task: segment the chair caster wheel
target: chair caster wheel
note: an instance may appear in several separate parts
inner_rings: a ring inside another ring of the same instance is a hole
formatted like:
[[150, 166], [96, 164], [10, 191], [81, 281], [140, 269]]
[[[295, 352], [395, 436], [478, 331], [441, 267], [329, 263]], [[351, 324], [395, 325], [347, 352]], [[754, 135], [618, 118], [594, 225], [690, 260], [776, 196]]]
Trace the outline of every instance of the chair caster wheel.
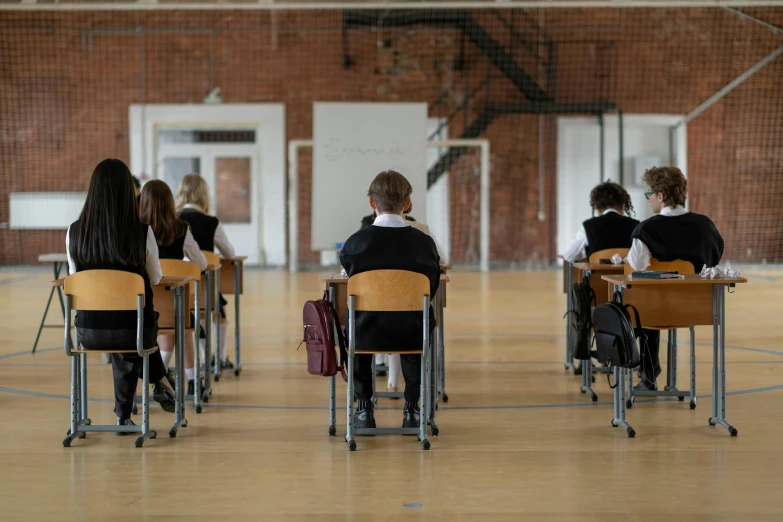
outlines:
[[738, 433], [738, 431], [736, 428], [732, 427], [729, 428], [729, 433], [731, 437], [737, 437]]
[[695, 410], [696, 408], [696, 403], [695, 401], [691, 401], [689, 407], [690, 405], [690, 410]]
[[577, 376], [582, 375], [582, 371], [581, 367], [575, 367], [573, 371], [573, 375]]
[[595, 376], [592, 376], [591, 378], [591, 382], [594, 383], [596, 382]]
[[70, 438], [66, 438], [62, 443], [64, 448], [68, 448], [71, 446], [71, 442]]
[[240, 375], [241, 371], [240, 369], [236, 369], [234, 370], [234, 374], [237, 378]]
[[711, 426], [715, 426], [715, 423], [714, 423], [712, 418], [709, 418], [708, 420], [708, 424]]
[[684, 397], [678, 397], [678, 401], [680, 402], [684, 402]]
[[197, 405], [195, 409], [197, 414], [201, 414], [202, 412], [202, 407], [201, 405]]
[[628, 409], [632, 409], [633, 405], [633, 401], [629, 399], [626, 402], [626, 408]]
[[89, 419], [85, 419], [83, 424], [88, 426], [91, 425], [91, 419], [87, 418]]
[[220, 375], [216, 374], [214, 376], [214, 380], [215, 382], [219, 382], [220, 380]]
[[565, 363], [567, 364], [564, 364], [564, 368], [567, 372], [570, 368], [569, 364]]
[[135, 447], [137, 448], [141, 448], [143, 445], [144, 440], [143, 437], [138, 437], [135, 442]]
[[169, 434], [170, 438], [176, 438], [177, 434], [177, 431], [173, 429], [169, 431]]
[[597, 402], [598, 400], [598, 399], [597, 395], [593, 395], [592, 398], [592, 402]]
[[429, 450], [431, 446], [429, 440], [425, 439], [422, 443], [423, 450]]
[[627, 432], [628, 438], [635, 438], [635, 432], [632, 428], [628, 427]]
[[336, 427], [332, 425], [331, 427], [330, 425], [328, 431], [329, 435], [330, 436], [335, 436], [336, 434]]
[[583, 394], [584, 394], [587, 392], [583, 389], [582, 389], [579, 391]]
[[356, 451], [356, 445], [355, 441], [351, 440], [348, 444], [350, 452], [351, 451]]
[[439, 428], [435, 426], [436, 427], [432, 427], [431, 431], [433, 436], [439, 436]]
[[204, 394], [202, 398], [202, 402], [207, 403], [209, 402], [209, 396], [208, 394]]
[[449, 396], [445, 393], [443, 393], [442, 398], [444, 403], [448, 403], [449, 401]]
[[77, 438], [84, 439], [86, 438], [86, 432], [80, 432], [79, 437]]

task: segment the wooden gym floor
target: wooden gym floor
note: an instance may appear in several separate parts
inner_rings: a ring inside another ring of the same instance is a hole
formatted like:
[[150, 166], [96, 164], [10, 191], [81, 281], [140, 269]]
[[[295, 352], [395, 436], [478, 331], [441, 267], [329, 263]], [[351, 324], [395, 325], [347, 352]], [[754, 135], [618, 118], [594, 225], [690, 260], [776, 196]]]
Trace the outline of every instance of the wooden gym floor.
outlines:
[[[216, 384], [213, 398], [201, 416], [189, 409], [190, 426], [175, 439], [166, 437], [172, 417], [153, 405], [151, 419], [160, 437], [137, 450], [131, 437], [92, 433], [65, 450], [60, 443], [68, 427], [68, 360], [62, 350], [62, 330], [46, 329], [38, 355], [29, 355], [48, 291], [48, 269], [10, 269], [0, 272], [0, 410], [4, 415], [0, 428], [0, 518], [27, 520], [159, 520], [189, 517], [201, 520], [476, 520], [558, 520], [603, 521], [613, 514], [625, 520], [655, 521], [783, 520], [783, 445], [783, 336], [781, 330], [783, 271], [744, 271], [752, 280], [727, 299], [728, 418], [740, 431], [734, 440], [721, 428], [708, 427], [711, 360], [711, 329], [697, 331], [698, 409], [690, 411], [686, 403], [659, 400], [640, 403], [628, 413], [638, 438], [627, 439], [623, 430], [610, 428], [611, 396], [603, 375], [597, 381], [598, 405], [579, 393], [580, 378], [567, 375], [563, 368], [564, 299], [560, 272], [453, 273], [447, 312], [447, 388], [451, 401], [438, 412], [441, 434], [426, 453], [412, 437], [358, 438], [358, 452], [349, 454], [344, 439], [345, 413], [338, 413], [338, 437], [327, 437], [327, 380], [306, 374], [304, 349], [300, 350], [302, 302], [320, 295], [316, 274], [248, 271], [242, 313], [245, 369], [239, 380], [231, 374]], [[94, 356], [90, 368], [90, 416], [96, 421], [113, 422], [110, 367]], [[399, 425], [402, 403], [383, 399], [377, 414], [379, 424]], [[688, 382], [686, 331], [680, 333], [680, 383]], [[344, 388], [341, 384], [338, 405], [344, 405]]]

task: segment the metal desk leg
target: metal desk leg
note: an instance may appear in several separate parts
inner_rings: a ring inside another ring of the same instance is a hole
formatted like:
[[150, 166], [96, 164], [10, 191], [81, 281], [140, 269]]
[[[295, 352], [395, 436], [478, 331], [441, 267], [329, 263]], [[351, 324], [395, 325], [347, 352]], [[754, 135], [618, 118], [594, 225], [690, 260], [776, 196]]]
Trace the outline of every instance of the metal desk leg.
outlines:
[[207, 403], [211, 394], [211, 347], [212, 303], [212, 272], [206, 272], [205, 282], [206, 286], [204, 293], [205, 297], [205, 324], [204, 328], [205, 332], [205, 359], [204, 363], [205, 373], [205, 385], [202, 391], [202, 401]]
[[613, 401], [615, 417], [612, 421], [612, 426], [615, 427], [620, 426], [626, 429], [627, 434], [629, 438], [635, 438], [635, 431], [626, 421], [626, 417], [625, 394], [624, 390], [625, 384], [625, 372], [629, 370], [622, 368], [614, 368], [614, 372], [616, 387], [614, 390], [614, 399]]
[[442, 395], [444, 404], [450, 400], [445, 388], [445, 323], [443, 286], [441, 285], [438, 292], [437, 299], [437, 304], [439, 313], [438, 332], [437, 339], [438, 347], [437, 345], [438, 355], [437, 378], [439, 382], [439, 390]]
[[[566, 322], [566, 335], [565, 358], [565, 362], [564, 366], [566, 370], [574, 370], [574, 374], [577, 374], [576, 369], [573, 363], [573, 359], [570, 350], [571, 334], [568, 319]], [[572, 268], [570, 262], [564, 260], [564, 268], [566, 271], [566, 290], [565, 288], [567, 299], [567, 311], [570, 311], [572, 307], [571, 300], [571, 288], [573, 284]]]
[[199, 342], [201, 329], [200, 320], [200, 297], [201, 287], [200, 282], [198, 279], [195, 283], [195, 301], [194, 324], [194, 386], [193, 403], [197, 414], [202, 413], [201, 398], [201, 388], [200, 351]]
[[690, 409], [692, 410], [696, 408], [696, 367], [695, 344], [695, 326], [689, 326], [690, 336]]
[[429, 396], [427, 400], [430, 426], [432, 435], [439, 436], [439, 430], [436, 419], [436, 414], [438, 407], [438, 379], [440, 371], [439, 354], [440, 338], [440, 329], [437, 330], [435, 342], [430, 342], [430, 346], [429, 350], [430, 354], [428, 371], [429, 385], [427, 389]]
[[81, 425], [90, 425], [91, 421], [88, 415], [87, 366], [86, 354], [82, 353], [82, 354], [77, 355], [79, 361], [80, 371], [79, 390], [80, 388], [79, 410], [80, 414], [79, 419]]
[[[714, 358], [713, 407], [713, 416], [709, 422], [712, 425], [719, 424], [728, 430], [730, 436], [734, 437], [738, 435], [738, 430], [726, 420], [725, 395], [726, 391], [725, 378], [726, 365], [725, 356], [725, 296], [724, 285], [714, 285], [714, 306], [715, 314], [719, 321], [719, 336], [714, 342], [713, 354]], [[718, 328], [714, 323], [713, 327], [714, 333], [718, 333]]]
[[240, 336], [240, 290], [241, 286], [240, 275], [240, 270], [241, 264], [238, 262], [234, 262], [234, 284], [235, 306], [235, 363], [234, 374], [238, 377], [241, 372], [241, 359]]
[[597, 394], [594, 391], [591, 386], [592, 384], [592, 360], [581, 360], [582, 372], [582, 380], [581, 393], [589, 393], [593, 402], [597, 402], [598, 398]]
[[184, 362], [184, 286], [174, 287], [175, 334], [175, 350], [177, 361], [177, 373], [175, 395], [175, 422], [168, 434], [172, 438], [176, 437], [179, 428], [187, 426], [187, 422], [185, 418], [185, 410], [184, 391], [183, 386], [185, 385]]
[[214, 315], [215, 336], [214, 365], [214, 381], [217, 382], [220, 380], [222, 371], [221, 365], [220, 342], [220, 329], [219, 325], [221, 317], [220, 312], [221, 308], [220, 301], [220, 270], [216, 270], [214, 273]]
[[[330, 392], [329, 405], [329, 436], [336, 436], [336, 376], [331, 376], [329, 379]], [[336, 311], [336, 289], [334, 284], [330, 283], [329, 286], [329, 298], [330, 302]], [[335, 324], [332, 328], [336, 328]]]
[[[668, 329], [667, 350], [667, 382], [664, 390], [678, 392], [677, 383], [677, 333], [676, 329]], [[685, 396], [678, 397], [678, 401], [683, 401]]]
[[[53, 286], [50, 291], [50, 294], [47, 303], [36, 337], [33, 348], [31, 353], [36, 353], [37, 348], [42, 330], [46, 327], [45, 323], [53, 296], [57, 293], [60, 302], [63, 318], [65, 315], [65, 309], [62, 292], [62, 288]], [[60, 279], [59, 278], [62, 268], [65, 263], [59, 262], [53, 262], [53, 268], [54, 280]], [[60, 327], [58, 324], [56, 327]]]

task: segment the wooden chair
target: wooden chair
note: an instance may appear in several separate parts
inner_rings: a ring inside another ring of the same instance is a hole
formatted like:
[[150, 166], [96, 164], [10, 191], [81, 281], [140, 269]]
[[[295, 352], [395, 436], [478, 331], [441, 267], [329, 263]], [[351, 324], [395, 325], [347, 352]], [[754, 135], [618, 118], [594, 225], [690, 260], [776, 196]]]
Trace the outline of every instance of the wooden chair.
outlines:
[[[400, 270], [377, 270], [354, 275], [348, 281], [348, 329], [349, 339], [348, 354], [347, 429], [346, 440], [351, 451], [356, 451], [355, 435], [401, 434], [406, 435], [418, 435], [424, 449], [428, 450], [430, 446], [426, 431], [428, 418], [427, 367], [430, 344], [430, 320], [429, 316], [430, 302], [430, 283], [428, 278], [422, 274]], [[393, 351], [399, 354], [421, 354], [421, 387], [420, 426], [416, 428], [389, 428], [353, 429], [354, 367], [354, 355], [373, 355], [377, 352], [370, 347], [356, 347], [355, 315], [357, 311], [390, 312], [410, 311], [423, 313], [423, 341], [421, 349]]]
[[[626, 404], [628, 408], [632, 407], [636, 395], [643, 396], [674, 396], [683, 402], [686, 396], [690, 399], [689, 405], [692, 410], [696, 408], [695, 387], [695, 330], [694, 326], [689, 326], [690, 338], [690, 393], [677, 391], [677, 333], [676, 328], [665, 326], [658, 326], [644, 327], [650, 330], [667, 331], [667, 383], [663, 392], [657, 391], [634, 391], [632, 384], [633, 373], [628, 371], [629, 381], [628, 385], [629, 395]], [[666, 262], [652, 258], [647, 270], [654, 271], [672, 271], [681, 274], [695, 274], [695, 269], [692, 263], [682, 260], [677, 260]], [[635, 272], [629, 263], [624, 266], [624, 273], [627, 275]], [[642, 317], [642, 325], [645, 319]]]
[[[65, 309], [65, 352], [71, 359], [71, 427], [62, 446], [69, 447], [74, 438], [84, 438], [87, 431], [102, 432], [124, 432], [141, 434], [135, 441], [136, 447], [141, 447], [147, 438], [156, 438], [157, 433], [149, 428], [149, 355], [158, 349], [157, 346], [144, 350], [143, 345], [145, 287], [143, 278], [139, 275], [123, 271], [101, 270], [80, 271], [64, 279]], [[92, 425], [87, 413], [87, 382], [86, 357], [87, 353], [136, 353], [143, 359], [142, 374], [142, 424], [138, 426]], [[70, 333], [71, 325], [71, 311], [137, 311], [136, 350], [87, 350], [81, 347], [74, 348]]]
[[615, 254], [619, 254], [623, 258], [627, 257], [630, 249], [628, 248], [613, 248], [609, 249], [606, 249], [595, 252], [589, 256], [589, 263], [599, 263], [601, 259], [608, 259], [612, 258]]

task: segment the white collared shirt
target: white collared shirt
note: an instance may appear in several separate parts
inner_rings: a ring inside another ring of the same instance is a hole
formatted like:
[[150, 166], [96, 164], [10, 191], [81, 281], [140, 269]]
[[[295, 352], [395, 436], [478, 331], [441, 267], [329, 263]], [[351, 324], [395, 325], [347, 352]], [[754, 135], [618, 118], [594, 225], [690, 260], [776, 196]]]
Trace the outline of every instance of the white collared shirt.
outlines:
[[[586, 258], [586, 248], [588, 244], [585, 228], [581, 227], [577, 233], [575, 238], [566, 250], [563, 256], [564, 260], [571, 262], [575, 262]], [[605, 215], [611, 212], [618, 213], [615, 209], [606, 209], [601, 215]]]
[[[145, 266], [147, 274], [150, 280], [151, 285], [158, 285], [162, 276], [162, 270], [160, 264], [158, 246], [152, 228], [148, 226], [146, 242], [146, 255]], [[76, 264], [71, 255], [69, 245], [70, 225], [66, 234], [66, 249], [68, 264], [69, 274], [73, 274], [77, 272]]]
[[374, 226], [393, 228], [399, 228], [406, 227], [410, 226], [409, 222], [404, 218], [397, 214], [379, 214], [375, 219], [373, 223]]
[[[214, 244], [220, 253], [225, 258], [229, 258], [234, 257], [235, 253], [233, 246], [229, 240], [221, 223], [219, 222], [214, 234]], [[183, 209], [191, 209], [196, 210], [206, 215], [206, 213], [199, 205], [188, 203], [183, 206]]]
[[190, 261], [198, 265], [200, 270], [204, 271], [208, 265], [205, 257], [197, 243], [193, 237], [190, 229], [188, 226], [185, 237], [183, 248], [185, 260]]
[[[626, 262], [630, 264], [633, 269], [637, 271], [645, 271], [650, 265], [652, 257], [650, 250], [643, 242], [638, 239], [634, 238]], [[683, 206], [678, 205], [673, 207], [669, 206], [661, 209], [660, 216], [673, 217], [681, 216], [689, 212]]]

